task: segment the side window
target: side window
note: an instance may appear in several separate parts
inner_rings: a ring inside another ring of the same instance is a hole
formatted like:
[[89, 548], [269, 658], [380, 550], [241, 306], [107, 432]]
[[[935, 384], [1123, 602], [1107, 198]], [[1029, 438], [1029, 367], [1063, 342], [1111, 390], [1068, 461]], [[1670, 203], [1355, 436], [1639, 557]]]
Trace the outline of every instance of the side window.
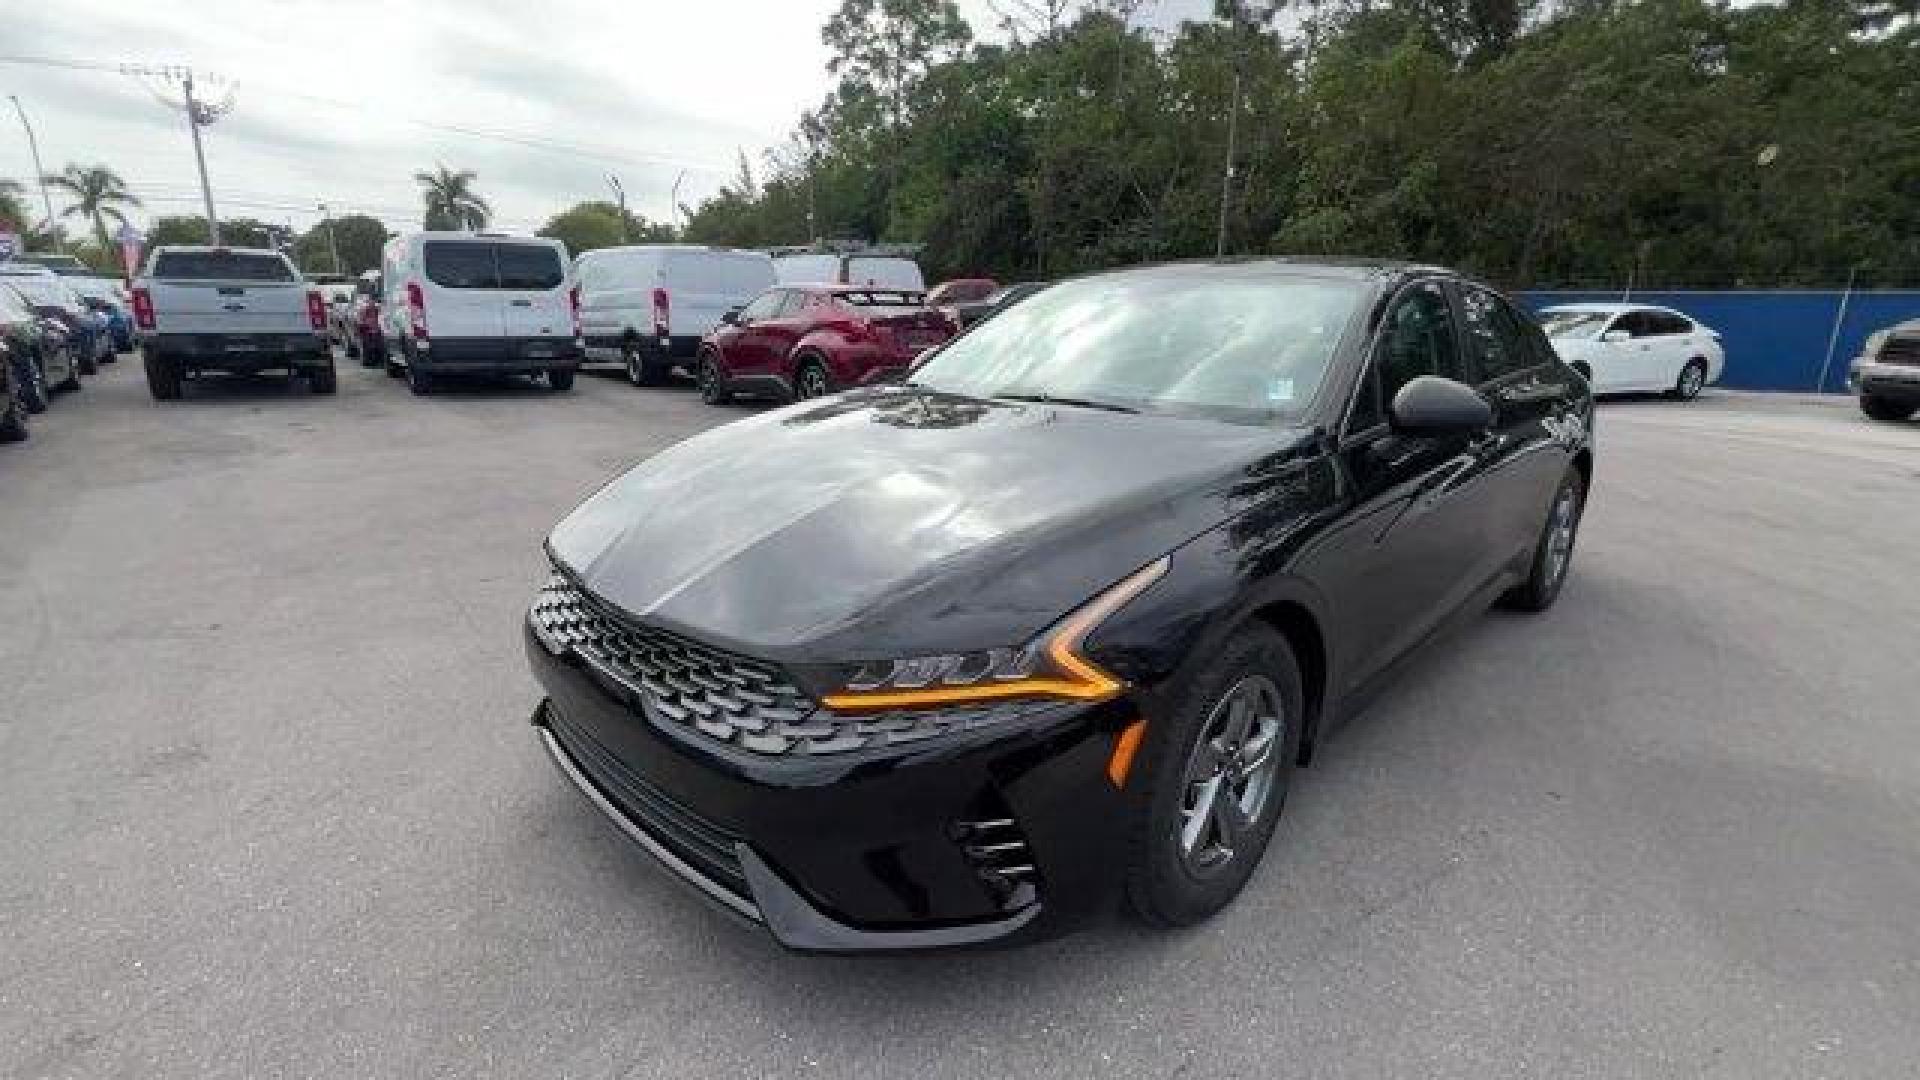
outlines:
[[795, 316], [808, 305], [809, 295], [803, 291], [797, 290], [788, 290], [785, 295], [785, 299], [772, 317], [777, 318], [787, 318]]
[[1609, 328], [1609, 331], [1622, 331], [1634, 338], [1648, 336], [1650, 332], [1645, 313], [1637, 311], [1630, 311], [1619, 316]]
[[1358, 432], [1385, 420], [1385, 408], [1404, 384], [1423, 374], [1461, 380], [1464, 374], [1445, 293], [1437, 282], [1424, 282], [1403, 291], [1385, 317], [1375, 354], [1355, 401], [1350, 429]]
[[1683, 335], [1692, 333], [1694, 328], [1690, 320], [1676, 314], [1665, 312], [1649, 313], [1657, 333], [1667, 335]]
[[1473, 286], [1461, 286], [1462, 322], [1478, 379], [1483, 382], [1495, 380], [1536, 366], [1538, 362], [1517, 317], [1499, 297], [1489, 291]]

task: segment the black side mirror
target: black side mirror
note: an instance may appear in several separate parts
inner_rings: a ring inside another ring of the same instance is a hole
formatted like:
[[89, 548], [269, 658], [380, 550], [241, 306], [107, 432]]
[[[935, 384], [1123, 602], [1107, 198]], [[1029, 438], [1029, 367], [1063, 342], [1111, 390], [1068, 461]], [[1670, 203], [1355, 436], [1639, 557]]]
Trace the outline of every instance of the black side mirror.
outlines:
[[1491, 427], [1494, 419], [1493, 407], [1480, 393], [1458, 381], [1434, 376], [1419, 376], [1406, 383], [1394, 396], [1389, 409], [1390, 426], [1399, 434], [1420, 437], [1429, 437], [1475, 433]]
[[722, 324], [730, 326], [737, 326], [741, 325], [740, 315], [743, 309], [739, 307], [735, 307], [729, 309], [724, 312], [720, 320]]

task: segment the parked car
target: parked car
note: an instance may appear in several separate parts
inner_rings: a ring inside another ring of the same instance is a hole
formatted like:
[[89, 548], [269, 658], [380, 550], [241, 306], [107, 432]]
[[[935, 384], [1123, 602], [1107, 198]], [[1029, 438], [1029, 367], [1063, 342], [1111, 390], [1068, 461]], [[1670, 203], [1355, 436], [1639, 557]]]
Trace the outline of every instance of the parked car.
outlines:
[[1591, 370], [1595, 393], [1661, 392], [1682, 400], [1693, 400], [1704, 387], [1718, 382], [1726, 360], [1718, 332], [1671, 308], [1621, 303], [1580, 303], [1543, 308], [1539, 317], [1555, 348], [1569, 361], [1582, 363]]
[[1061, 282], [955, 340], [916, 369], [912, 384], [873, 387], [712, 428], [646, 461], [591, 496], [547, 538], [554, 571], [525, 618], [527, 653], [545, 693], [534, 723], [563, 775], [672, 872], [796, 950], [857, 951], [953, 946], [1053, 933], [1106, 908], [1117, 892], [1154, 925], [1198, 923], [1239, 894], [1277, 827], [1296, 766], [1425, 639], [1497, 598], [1527, 612], [1551, 607], [1566, 581], [1592, 468], [1592, 395], [1523, 312], [1487, 287], [1442, 270], [1393, 264], [1248, 262], [1140, 268]]
[[778, 284], [851, 284], [920, 291], [925, 289], [924, 275], [916, 261], [904, 257], [823, 253], [796, 253], [775, 257], [773, 261]]
[[982, 302], [1000, 289], [997, 282], [990, 278], [961, 278], [945, 281], [928, 292], [926, 300], [930, 306], [945, 307]]
[[62, 254], [38, 253], [23, 253], [14, 255], [10, 261], [44, 267], [59, 276], [80, 278], [95, 277], [99, 273], [74, 256]]
[[1013, 305], [1047, 287], [1047, 282], [1028, 282], [1015, 284], [997, 290], [980, 301], [958, 304], [944, 309], [957, 328], [963, 331], [1004, 309]]
[[29, 412], [24, 389], [13, 363], [10, 343], [0, 335], [0, 443], [21, 441], [30, 437]]
[[701, 342], [727, 311], [739, 308], [774, 284], [773, 260], [763, 252], [690, 245], [646, 245], [600, 249], [582, 254], [573, 263], [580, 296], [580, 316], [587, 361], [620, 362], [635, 385], [653, 385], [665, 379], [674, 366], [694, 360]]
[[700, 346], [695, 378], [705, 401], [719, 406], [738, 394], [805, 399], [899, 377], [921, 353], [946, 341], [954, 332], [952, 324], [937, 311], [925, 305], [924, 293], [858, 286], [815, 286], [771, 288], [740, 310], [728, 313]]
[[381, 300], [382, 287], [378, 271], [366, 271], [355, 281], [348, 313], [349, 332], [347, 340], [349, 353], [357, 357], [363, 367], [373, 367], [382, 364], [385, 358], [385, 348], [381, 325], [382, 321]]
[[552, 391], [570, 390], [582, 355], [578, 294], [569, 280], [565, 247], [557, 240], [492, 233], [424, 232], [398, 236], [389, 241], [383, 254], [383, 334], [388, 374], [405, 376], [414, 394], [430, 394], [443, 376], [461, 374], [522, 374], [543, 376]]
[[70, 346], [64, 323], [41, 314], [32, 301], [5, 279], [0, 279], [0, 339], [5, 341], [16, 390], [29, 413], [44, 412], [50, 403], [52, 390], [72, 391], [81, 387], [80, 361]]
[[286, 255], [271, 249], [163, 245], [153, 249], [133, 293], [135, 318], [142, 337], [143, 359], [150, 393], [157, 401], [181, 398], [185, 382], [214, 372], [251, 375], [266, 371], [285, 371], [290, 379], [303, 378], [315, 394], [333, 394], [338, 384], [334, 361], [328, 345], [326, 311], [320, 292], [309, 287]]
[[103, 362], [112, 362], [119, 352], [130, 351], [134, 344], [134, 331], [129, 300], [119, 282], [107, 278], [93, 277], [74, 277], [66, 279], [82, 297], [89, 309], [100, 316], [105, 324], [105, 340], [98, 349]]
[[95, 375], [105, 332], [103, 321], [96, 319], [84, 300], [69, 282], [44, 266], [10, 262], [0, 265], [0, 281], [13, 286], [43, 320], [52, 320], [61, 326], [69, 353], [76, 363], [78, 374], [88, 376]]
[[349, 347], [352, 331], [350, 310], [353, 299], [353, 286], [346, 283], [333, 283], [322, 286], [322, 295], [327, 305], [329, 338], [344, 348]]
[[1920, 408], [1920, 318], [1899, 323], [1870, 334], [1861, 353], [1850, 365], [1849, 383], [1856, 393], [1862, 413], [1876, 420], [1895, 422], [1911, 418]]

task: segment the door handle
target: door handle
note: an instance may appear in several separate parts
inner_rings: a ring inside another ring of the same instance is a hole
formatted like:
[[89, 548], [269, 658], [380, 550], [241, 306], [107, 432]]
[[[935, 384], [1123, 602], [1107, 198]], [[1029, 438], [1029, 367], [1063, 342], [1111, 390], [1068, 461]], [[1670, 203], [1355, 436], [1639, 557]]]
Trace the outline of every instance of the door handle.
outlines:
[[515, 299], [510, 301], [510, 306], [521, 307], [532, 307], [532, 302], [527, 299]]
[[1533, 403], [1557, 399], [1565, 393], [1565, 385], [1533, 383], [1531, 382], [1508, 387], [1501, 390], [1499, 395], [1503, 401], [1511, 403]]

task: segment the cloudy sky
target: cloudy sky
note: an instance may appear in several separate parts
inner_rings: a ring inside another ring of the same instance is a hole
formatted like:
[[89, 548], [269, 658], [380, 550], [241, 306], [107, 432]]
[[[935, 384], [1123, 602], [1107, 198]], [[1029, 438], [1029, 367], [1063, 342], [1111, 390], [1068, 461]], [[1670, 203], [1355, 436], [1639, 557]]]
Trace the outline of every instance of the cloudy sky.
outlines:
[[[0, 97], [17, 94], [37, 132], [43, 163], [53, 172], [70, 162], [109, 164], [128, 180], [151, 214], [200, 212], [197, 182], [185, 121], [119, 64], [188, 65], [231, 82], [233, 110], [204, 134], [219, 213], [309, 225], [319, 204], [381, 216], [393, 228], [418, 227], [418, 193], [411, 174], [436, 162], [474, 170], [502, 228], [529, 232], [557, 210], [582, 199], [608, 197], [606, 174], [618, 173], [635, 211], [664, 220], [677, 176], [683, 202], [696, 203], [730, 177], [740, 148], [756, 162], [829, 87], [819, 29], [838, 0], [235, 0], [65, 0], [5, 5], [6, 38], [0, 45]], [[0, 176], [27, 182], [34, 171], [24, 135], [7, 102], [0, 104]], [[1212, 0], [1151, 0], [1142, 17], [1162, 27], [1206, 14]], [[987, 0], [959, 0], [977, 35], [993, 37], [995, 21]], [[22, 58], [80, 64], [77, 69], [18, 62]]]

